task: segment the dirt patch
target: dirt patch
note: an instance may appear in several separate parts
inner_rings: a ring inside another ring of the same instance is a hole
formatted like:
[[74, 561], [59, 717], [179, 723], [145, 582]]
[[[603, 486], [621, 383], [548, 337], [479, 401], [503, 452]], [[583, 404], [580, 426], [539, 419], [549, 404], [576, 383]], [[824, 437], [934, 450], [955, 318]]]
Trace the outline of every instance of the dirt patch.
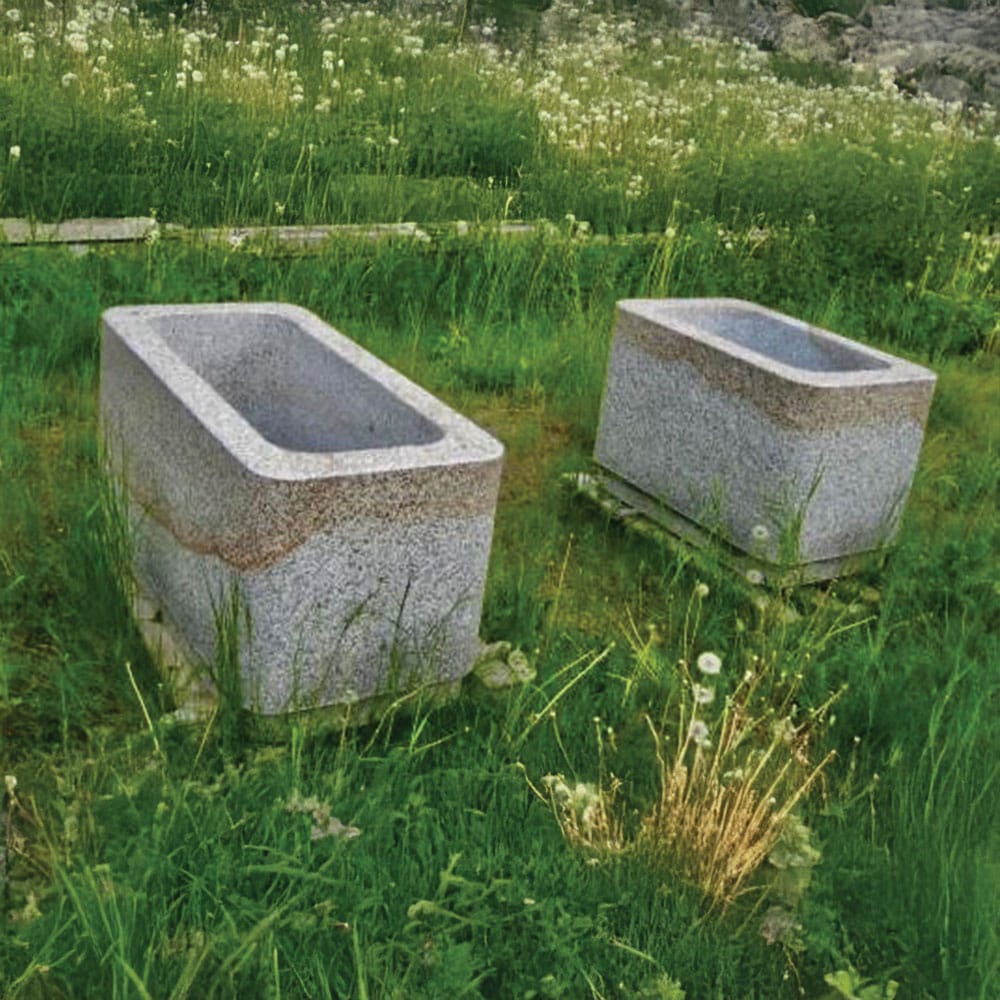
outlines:
[[582, 444], [572, 425], [549, 414], [544, 401], [520, 400], [505, 396], [491, 396], [464, 404], [464, 411], [471, 419], [498, 438], [506, 446], [500, 492], [500, 504], [504, 506], [526, 504], [538, 499], [552, 480], [552, 466], [560, 459], [582, 449]]

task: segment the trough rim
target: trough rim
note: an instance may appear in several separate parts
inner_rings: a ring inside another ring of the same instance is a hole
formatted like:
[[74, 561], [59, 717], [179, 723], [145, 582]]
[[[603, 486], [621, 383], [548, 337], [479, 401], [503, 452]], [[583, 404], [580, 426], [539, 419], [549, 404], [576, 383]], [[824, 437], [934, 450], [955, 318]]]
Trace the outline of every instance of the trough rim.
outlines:
[[[413, 471], [495, 463], [503, 458], [504, 446], [489, 433], [308, 310], [295, 304], [269, 301], [252, 303], [236, 302], [112, 306], [102, 314], [105, 329], [146, 366], [157, 379], [238, 464], [261, 478], [279, 481], [322, 480], [391, 475]], [[165, 316], [180, 316], [191, 313], [282, 317], [336, 355], [338, 359], [380, 384], [394, 397], [433, 424], [442, 436], [425, 444], [391, 445], [377, 448], [308, 452], [285, 448], [265, 438], [248, 419], [174, 351], [149, 320]]]
[[[933, 385], [938, 377], [933, 371], [923, 366], [790, 315], [754, 302], [734, 297], [634, 298], [620, 300], [617, 304], [619, 312], [654, 326], [663, 332], [712, 349], [733, 359], [802, 387], [821, 389], [842, 389], [895, 386]], [[681, 308], [689, 310], [693, 307], [712, 309], [737, 308], [763, 316], [802, 331], [821, 342], [826, 341], [841, 350], [865, 357], [877, 363], [880, 367], [831, 371], [816, 371], [795, 366], [715, 334], [677, 312]]]

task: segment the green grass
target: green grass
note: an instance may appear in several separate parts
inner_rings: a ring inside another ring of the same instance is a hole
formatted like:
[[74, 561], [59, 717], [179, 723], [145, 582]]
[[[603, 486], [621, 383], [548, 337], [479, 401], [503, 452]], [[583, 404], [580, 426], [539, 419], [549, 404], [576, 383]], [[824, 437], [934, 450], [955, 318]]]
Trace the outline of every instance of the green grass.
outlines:
[[[554, 32], [527, 38], [510, 58], [457, 31], [459, 10], [410, 21], [336, 7], [326, 38], [306, 11], [273, 28], [243, 74], [257, 8], [233, 8], [218, 39], [203, 20], [146, 30], [132, 14], [85, 24], [86, 58], [30, 4], [18, 24], [0, 16], [0, 150], [21, 147], [0, 165], [0, 213], [47, 219], [156, 211], [162, 221], [209, 224], [417, 219], [435, 234], [432, 243], [333, 241], [317, 253], [199, 246], [177, 238], [74, 256], [59, 248], [0, 248], [0, 772], [13, 777], [0, 823], [1, 867], [0, 995], [15, 997], [679, 997], [830, 997], [834, 972], [872, 981], [868, 1000], [894, 980], [902, 997], [988, 1000], [1000, 991], [1000, 859], [998, 795], [1000, 397], [998, 393], [998, 147], [989, 128], [853, 81], [813, 90], [814, 79], [745, 49], [677, 38], [631, 22], [558, 9]], [[128, 616], [122, 545], [98, 462], [96, 403], [101, 311], [118, 303], [283, 300], [309, 308], [502, 438], [507, 452], [483, 617], [483, 638], [515, 641], [538, 669], [537, 682], [511, 695], [389, 713], [380, 725], [340, 733], [301, 723], [277, 739], [235, 712], [190, 729], [163, 721], [172, 706]], [[557, 478], [589, 463], [617, 299], [727, 294], [756, 300], [932, 366], [939, 376], [917, 477], [897, 546], [883, 567], [829, 586], [804, 588], [765, 608], [709, 554], [693, 554], [635, 536], [564, 495]], [[720, 654], [719, 701], [754, 666], [761, 711], [794, 716], [811, 761], [838, 753], [799, 810], [821, 859], [797, 874], [796, 891], [767, 863], [725, 913], [683, 878], [691, 860], [636, 848], [641, 819], [659, 798], [659, 771], [646, 715], [673, 741], [689, 663], [705, 649]], [[576, 847], [563, 834], [568, 815], [534, 794], [556, 772], [603, 804], [615, 776], [623, 850]], [[523, 216], [557, 223], [528, 237], [452, 236], [431, 223]], [[207, 78], [176, 88], [187, 30], [202, 32], [188, 57]], [[790, 921], [780, 943], [766, 944], [761, 923], [776, 903]], [[312, 838], [335, 818], [360, 834]], [[113, 42], [100, 72], [92, 72], [102, 36]], [[824, 720], [812, 714], [842, 690]], [[295, 67], [307, 99], [294, 102]]]
[[[531, 244], [486, 238], [456, 247], [336, 245], [322, 255], [287, 258], [160, 245], [73, 258], [58, 250], [5, 251], [3, 272], [12, 287], [4, 317], [2, 609], [4, 769], [19, 780], [13, 821], [25, 854], [14, 853], [7, 906], [16, 917], [34, 896], [42, 917], [9, 926], [2, 955], [13, 995], [142, 994], [137, 984], [178, 983], [176, 995], [435, 996], [452, 989], [471, 995], [635, 995], [659, 975], [672, 976], [692, 995], [793, 996], [796, 975], [818, 997], [824, 974], [848, 966], [901, 981], [914, 996], [989, 996], [996, 983], [995, 803], [996, 678], [997, 414], [995, 358], [954, 356], [943, 362], [921, 469], [899, 547], [881, 575], [797, 595], [802, 620], [777, 629], [721, 569], [632, 538], [561, 496], [554, 482], [560, 470], [583, 467], [591, 445], [614, 297], [646, 293], [659, 258], [656, 244], [587, 245], [551, 236]], [[307, 305], [498, 433], [509, 449], [484, 619], [485, 636], [519, 641], [539, 667], [538, 685], [494, 706], [470, 701], [352, 734], [295, 731], [290, 743], [233, 745], [216, 725], [187, 732], [154, 722], [169, 707], [129, 621], [101, 510], [93, 420], [100, 309], [140, 300], [286, 299]], [[687, 597], [698, 578], [710, 585], [696, 647], [718, 649], [733, 668], [754, 651], [804, 673], [803, 707], [848, 683], [822, 745], [841, 753], [806, 812], [824, 855], [796, 917], [802, 926], [793, 951], [763, 945], [750, 897], [720, 921], [677, 879], [656, 878], [632, 855], [590, 866], [562, 842], [554, 817], [527, 787], [552, 770], [590, 781], [599, 778], [594, 716], [601, 716], [606, 766], [625, 781], [624, 800], [639, 809], [654, 795], [655, 762], [642, 711], [659, 712], [672, 687], [670, 665], [683, 650]], [[329, 804], [333, 815], [363, 831], [355, 840], [308, 841], [308, 817], [285, 811], [292, 788]], [[632, 622], [657, 629], [659, 677], [644, 671], [629, 642]], [[532, 717], [610, 641], [616, 649], [558, 701], [555, 719]], [[43, 323], [53, 287], [76, 309]], [[124, 666], [131, 662], [155, 729], [150, 732]], [[864, 584], [878, 589], [879, 602], [852, 607]], [[840, 299], [840, 315], [865, 328]]]

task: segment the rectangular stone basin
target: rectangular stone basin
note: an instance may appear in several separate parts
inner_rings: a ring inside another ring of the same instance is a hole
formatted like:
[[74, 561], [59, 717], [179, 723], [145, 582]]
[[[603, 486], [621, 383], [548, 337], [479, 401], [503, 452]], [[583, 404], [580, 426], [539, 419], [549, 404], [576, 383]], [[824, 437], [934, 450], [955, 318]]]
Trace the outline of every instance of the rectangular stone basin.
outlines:
[[837, 574], [848, 557], [883, 547], [895, 533], [915, 470], [936, 376], [927, 369], [760, 306], [735, 299], [626, 300], [619, 303], [595, 448], [595, 460], [621, 481], [625, 493], [634, 490], [768, 565], [798, 565], [813, 580]]
[[245, 611], [241, 663], [244, 705], [266, 715], [361, 702], [428, 684], [454, 683], [469, 670], [479, 650], [478, 631], [503, 451], [498, 441], [302, 308], [270, 303], [121, 307], [104, 313], [101, 373], [101, 421], [111, 471], [122, 485], [132, 521], [134, 573], [141, 596], [166, 626], [172, 642], [195, 659], [211, 663], [216, 652], [216, 614], [236, 592]]

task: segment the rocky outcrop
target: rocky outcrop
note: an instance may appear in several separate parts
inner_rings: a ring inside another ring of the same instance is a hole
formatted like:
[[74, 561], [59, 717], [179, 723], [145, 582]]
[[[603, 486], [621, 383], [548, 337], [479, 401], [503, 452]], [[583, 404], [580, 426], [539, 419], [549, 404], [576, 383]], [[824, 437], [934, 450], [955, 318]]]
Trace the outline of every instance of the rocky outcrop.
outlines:
[[795, 57], [828, 63], [852, 64], [891, 74], [898, 87], [913, 93], [926, 93], [941, 100], [1000, 106], [1000, 3], [996, 0], [972, 0], [967, 10], [956, 10], [930, 0], [898, 0], [893, 4], [869, 2], [855, 18], [833, 11], [814, 17], [804, 16], [790, 0], [690, 0], [681, 7], [681, 21], [697, 29], [738, 35], [767, 50], [779, 51]]
[[910, 90], [925, 92], [943, 100], [1000, 105], [1000, 6], [983, 4], [966, 12], [942, 7], [931, 8], [913, 0], [899, 0], [895, 6], [872, 7], [861, 14], [858, 25], [845, 32], [850, 42], [850, 55], [853, 60], [893, 72], [898, 85]]

